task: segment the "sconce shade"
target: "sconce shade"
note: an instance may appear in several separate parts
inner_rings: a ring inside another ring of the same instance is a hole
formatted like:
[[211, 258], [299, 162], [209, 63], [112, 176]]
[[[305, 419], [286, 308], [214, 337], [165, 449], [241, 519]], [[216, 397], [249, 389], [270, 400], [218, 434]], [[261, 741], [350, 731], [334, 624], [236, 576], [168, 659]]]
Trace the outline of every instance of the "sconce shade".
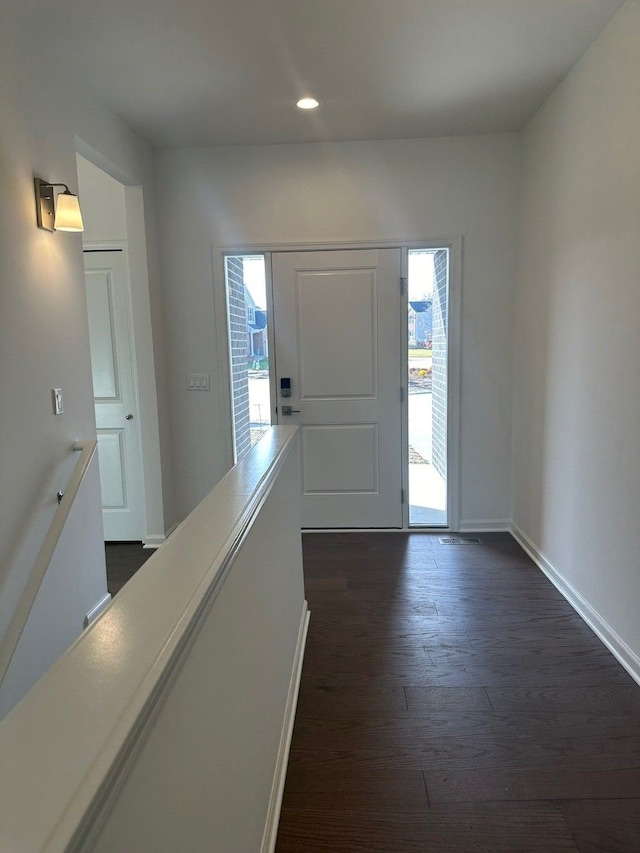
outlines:
[[[36, 202], [37, 222], [38, 227], [51, 231], [66, 231], [79, 232], [84, 231], [84, 226], [77, 196], [71, 193], [67, 185], [63, 183], [53, 183], [34, 177]], [[56, 199], [55, 188], [60, 186], [65, 190], [58, 194]]]
[[67, 191], [59, 194], [56, 199], [55, 222], [55, 230], [60, 231], [79, 232], [84, 231], [84, 226], [77, 196]]

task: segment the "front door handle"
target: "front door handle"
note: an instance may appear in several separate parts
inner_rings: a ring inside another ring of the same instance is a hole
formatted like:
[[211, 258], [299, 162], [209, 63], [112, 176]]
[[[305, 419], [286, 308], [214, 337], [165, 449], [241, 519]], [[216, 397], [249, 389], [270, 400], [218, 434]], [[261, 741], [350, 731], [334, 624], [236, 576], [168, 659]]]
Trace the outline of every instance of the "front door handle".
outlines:
[[281, 408], [283, 417], [284, 416], [289, 416], [295, 413], [301, 413], [301, 410], [293, 409], [292, 406], [288, 405], [283, 405]]

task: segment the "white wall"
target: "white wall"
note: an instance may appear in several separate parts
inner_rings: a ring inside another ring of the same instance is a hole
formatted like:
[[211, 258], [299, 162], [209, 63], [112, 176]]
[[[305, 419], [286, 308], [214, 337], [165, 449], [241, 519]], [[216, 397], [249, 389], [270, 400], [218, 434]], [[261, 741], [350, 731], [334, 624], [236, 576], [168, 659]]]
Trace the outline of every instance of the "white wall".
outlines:
[[590, 615], [612, 628], [609, 640], [630, 660], [640, 654], [640, 586], [638, 509], [640, 505], [640, 397], [638, 373], [640, 353], [640, 4], [628, 1], [526, 129], [517, 306], [514, 430], [514, 520], [530, 541], [596, 613]]
[[[147, 147], [105, 109], [55, 69], [55, 64], [41, 47], [24, 38], [12, 16], [12, 3], [5, 3], [0, 34], [0, 169], [4, 196], [0, 210], [0, 256], [2, 260], [2, 285], [0, 289], [0, 399], [0, 460], [0, 635], [6, 627], [56, 507], [55, 491], [66, 486], [74, 459], [70, 449], [75, 440], [95, 437], [81, 235], [49, 232], [36, 228], [33, 177], [38, 176], [76, 186], [76, 134], [139, 183], [148, 183], [150, 155]], [[87, 611], [105, 594], [104, 556], [93, 525], [75, 525], [75, 560], [68, 565], [64, 582], [80, 626]], [[50, 390], [60, 386], [64, 393], [64, 415], [53, 416]], [[101, 512], [96, 480], [85, 496], [94, 519]], [[53, 607], [44, 611], [54, 624], [58, 615]], [[77, 572], [82, 572], [87, 583], [76, 584]]]
[[127, 229], [125, 196], [125, 189], [124, 185], [82, 156], [77, 154], [77, 172], [84, 226], [84, 231], [82, 236], [83, 244], [89, 244], [97, 242], [126, 242], [128, 237]]
[[[464, 236], [462, 332], [462, 383], [461, 520], [507, 520], [510, 516], [511, 381], [516, 208], [519, 160], [518, 135], [465, 138], [205, 149], [164, 150], [156, 155], [161, 226], [161, 258], [164, 276], [169, 374], [171, 392], [177, 514], [184, 517], [225, 472], [224, 447], [228, 430], [215, 392], [218, 380], [212, 276], [212, 245], [225, 245], [387, 240], [397, 238], [437, 239]], [[186, 372], [211, 372], [212, 393], [186, 392]]]

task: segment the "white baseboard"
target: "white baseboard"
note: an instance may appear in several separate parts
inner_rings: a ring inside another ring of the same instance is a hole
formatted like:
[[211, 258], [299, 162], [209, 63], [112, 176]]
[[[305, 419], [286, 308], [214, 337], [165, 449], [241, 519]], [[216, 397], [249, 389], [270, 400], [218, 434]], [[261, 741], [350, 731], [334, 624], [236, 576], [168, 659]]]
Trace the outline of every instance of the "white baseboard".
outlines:
[[508, 519], [468, 519], [470, 520], [460, 521], [458, 528], [458, 532], [463, 533], [500, 532], [511, 532], [511, 521]]
[[143, 548], [148, 549], [157, 549], [181, 526], [182, 522], [176, 522], [167, 530], [165, 534], [154, 535], [150, 535], [146, 537], [143, 543]]
[[85, 616], [83, 623], [83, 627], [86, 628], [96, 619], [109, 604], [112, 598], [110, 594], [106, 593]]
[[287, 699], [283, 724], [273, 782], [269, 802], [260, 853], [272, 853], [275, 849], [291, 741], [292, 737], [300, 682], [310, 615], [306, 600], [303, 605], [297, 642]]
[[328, 533], [349, 533], [410, 534], [432, 534], [440, 532], [444, 534], [494, 532], [511, 532], [511, 521], [507, 519], [473, 519], [460, 522], [455, 530], [447, 526], [434, 525], [423, 527], [393, 528], [302, 528], [303, 534]]
[[640, 685], [640, 657], [625, 642], [597, 611], [589, 603], [548, 559], [544, 554], [521, 529], [518, 525], [512, 522], [511, 527], [511, 533], [518, 542], [569, 603], [611, 652], [635, 681]]
[[344, 534], [349, 533], [372, 534], [405, 534], [411, 532], [423, 532], [422, 528], [416, 530], [404, 528], [306, 528], [302, 527], [301, 532], [306, 535], [321, 534]]

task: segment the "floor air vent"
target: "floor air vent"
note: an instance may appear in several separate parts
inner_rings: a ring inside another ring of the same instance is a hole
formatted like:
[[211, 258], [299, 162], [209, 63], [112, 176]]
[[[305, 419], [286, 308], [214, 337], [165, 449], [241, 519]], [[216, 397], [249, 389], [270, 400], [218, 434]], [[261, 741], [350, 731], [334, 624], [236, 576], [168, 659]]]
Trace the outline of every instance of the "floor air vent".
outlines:
[[482, 544], [481, 538], [473, 537], [440, 537], [438, 543], [448, 545], [459, 545]]

